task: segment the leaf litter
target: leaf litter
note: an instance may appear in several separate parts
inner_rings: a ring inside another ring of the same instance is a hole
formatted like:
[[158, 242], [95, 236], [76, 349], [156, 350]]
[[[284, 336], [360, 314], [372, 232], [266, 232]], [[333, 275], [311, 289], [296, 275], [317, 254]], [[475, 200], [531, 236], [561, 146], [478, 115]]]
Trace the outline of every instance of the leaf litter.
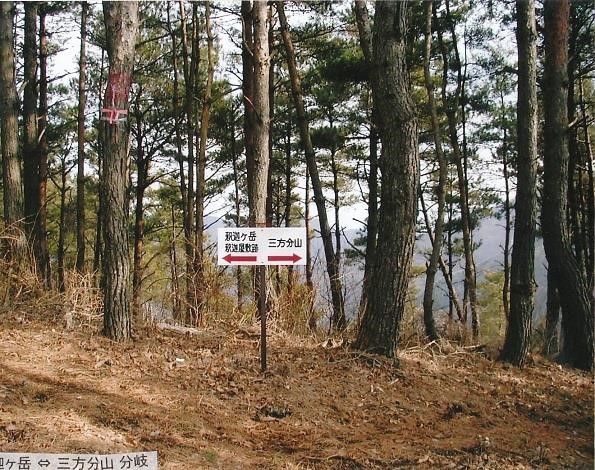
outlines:
[[537, 356], [523, 371], [492, 361], [479, 352], [450, 344], [412, 347], [400, 352], [397, 361], [350, 350], [346, 342], [331, 340], [322, 342], [273, 333], [269, 340], [269, 372], [259, 373], [258, 339], [247, 330], [227, 325], [186, 333], [166, 328], [141, 328], [134, 341], [121, 344], [110, 342], [88, 324], [65, 331], [57, 320], [20, 312], [18, 318], [5, 313], [0, 319], [0, 451], [107, 453], [157, 450], [161, 469], [241, 468], [322, 469], [449, 468], [458, 469], [593, 468], [593, 375], [564, 368]]

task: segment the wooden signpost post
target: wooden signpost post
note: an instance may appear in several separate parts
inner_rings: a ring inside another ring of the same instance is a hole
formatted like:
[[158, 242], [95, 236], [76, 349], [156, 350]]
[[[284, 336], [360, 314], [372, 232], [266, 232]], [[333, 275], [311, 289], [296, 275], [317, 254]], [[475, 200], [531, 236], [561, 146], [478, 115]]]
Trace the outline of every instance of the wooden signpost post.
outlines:
[[266, 266], [273, 265], [306, 265], [306, 227], [272, 228], [236, 228], [218, 228], [217, 252], [218, 256], [218, 266], [243, 265], [258, 266], [257, 273], [261, 290], [258, 307], [261, 323], [260, 359], [262, 372], [266, 371], [267, 365], [266, 322], [267, 315], [266, 306]]

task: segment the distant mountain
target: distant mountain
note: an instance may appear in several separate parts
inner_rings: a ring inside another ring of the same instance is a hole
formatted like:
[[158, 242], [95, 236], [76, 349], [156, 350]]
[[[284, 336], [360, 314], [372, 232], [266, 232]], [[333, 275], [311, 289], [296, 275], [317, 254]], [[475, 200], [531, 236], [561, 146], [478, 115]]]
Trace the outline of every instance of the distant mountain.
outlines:
[[[478, 229], [473, 232], [474, 243], [479, 245], [474, 254], [478, 285], [484, 278], [486, 272], [503, 271], [503, 248], [505, 236], [504, 221], [490, 217], [482, 220]], [[535, 316], [539, 317], [545, 313], [547, 290], [547, 267], [542, 239], [538, 238], [535, 244], [535, 280], [538, 286], [535, 298]], [[440, 273], [437, 277], [439, 288], [434, 290], [436, 309], [448, 308], [448, 299], [446, 295], [446, 285]], [[430, 249], [430, 243], [428, 238], [425, 234], [416, 244], [416, 263], [425, 264], [425, 259], [421, 253]], [[464, 260], [460, 259], [454, 273], [454, 281], [461, 299], [462, 295], [464, 276]], [[423, 291], [426, 276], [420, 276], [416, 281], [416, 285]], [[422, 301], [421, 294], [419, 300], [420, 306]]]
[[[476, 266], [478, 284], [483, 280], [486, 273], [503, 270], [503, 246], [505, 235], [504, 222], [493, 217], [489, 217], [482, 220], [479, 226], [474, 232], [474, 243], [479, 245], [474, 254]], [[347, 262], [343, 267], [343, 282], [347, 315], [353, 318], [356, 314], [360, 298], [363, 270], [363, 262]], [[539, 318], [543, 316], [546, 308], [547, 266], [542, 240], [537, 238], [535, 248], [535, 280], [537, 284], [535, 303], [534, 317]], [[318, 236], [313, 239], [313, 247], [314, 273], [317, 289], [319, 307], [328, 310], [330, 296], [325, 268], [322, 239]], [[437, 274], [434, 292], [434, 305], [437, 310], [448, 309], [447, 288], [441, 273]], [[431, 247], [427, 235], [421, 235], [415, 244], [414, 265], [425, 265], [426, 261], [425, 253], [429, 251]], [[461, 299], [463, 295], [464, 261], [461, 257], [457, 262], [454, 272], [454, 284]], [[418, 291], [416, 302], [421, 308], [425, 277], [423, 273], [413, 281]], [[351, 243], [361, 235], [357, 229], [344, 229], [344, 237]], [[216, 229], [224, 225], [221, 221], [217, 222], [210, 220], [212, 224], [208, 230], [211, 241], [216, 240]], [[343, 240], [343, 249], [348, 249], [350, 245]], [[312, 222], [315, 230], [319, 227], [316, 219]], [[298, 272], [303, 272], [303, 268], [299, 268]]]

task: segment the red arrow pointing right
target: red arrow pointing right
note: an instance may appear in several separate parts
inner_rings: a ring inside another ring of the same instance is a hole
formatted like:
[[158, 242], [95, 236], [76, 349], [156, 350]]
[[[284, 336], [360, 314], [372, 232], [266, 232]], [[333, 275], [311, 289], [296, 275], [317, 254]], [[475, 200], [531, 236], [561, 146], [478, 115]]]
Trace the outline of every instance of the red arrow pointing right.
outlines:
[[229, 263], [236, 262], [254, 262], [258, 261], [256, 256], [252, 256], [232, 255], [231, 253], [222, 258]]
[[267, 257], [269, 262], [270, 261], [283, 262], [288, 262], [295, 263], [301, 259], [301, 257], [294, 253], [293, 254], [288, 256], [286, 255], [270, 255]]

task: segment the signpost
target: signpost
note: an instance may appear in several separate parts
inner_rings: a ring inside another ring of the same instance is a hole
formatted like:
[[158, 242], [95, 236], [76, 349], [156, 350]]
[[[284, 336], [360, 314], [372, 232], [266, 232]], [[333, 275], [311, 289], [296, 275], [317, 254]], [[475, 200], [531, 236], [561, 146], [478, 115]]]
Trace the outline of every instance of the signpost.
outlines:
[[306, 265], [306, 251], [307, 235], [305, 227], [273, 228], [269, 227], [265, 228], [256, 227], [248, 228], [239, 228], [227, 227], [218, 229], [218, 240], [217, 244], [218, 266], [232, 266], [245, 265], [262, 267], [258, 272], [261, 293], [258, 307], [261, 320], [261, 371], [266, 371], [266, 265]]
[[233, 265], [306, 265], [306, 227], [274, 228], [218, 228], [218, 241], [217, 245], [218, 257], [218, 265], [228, 266]]

